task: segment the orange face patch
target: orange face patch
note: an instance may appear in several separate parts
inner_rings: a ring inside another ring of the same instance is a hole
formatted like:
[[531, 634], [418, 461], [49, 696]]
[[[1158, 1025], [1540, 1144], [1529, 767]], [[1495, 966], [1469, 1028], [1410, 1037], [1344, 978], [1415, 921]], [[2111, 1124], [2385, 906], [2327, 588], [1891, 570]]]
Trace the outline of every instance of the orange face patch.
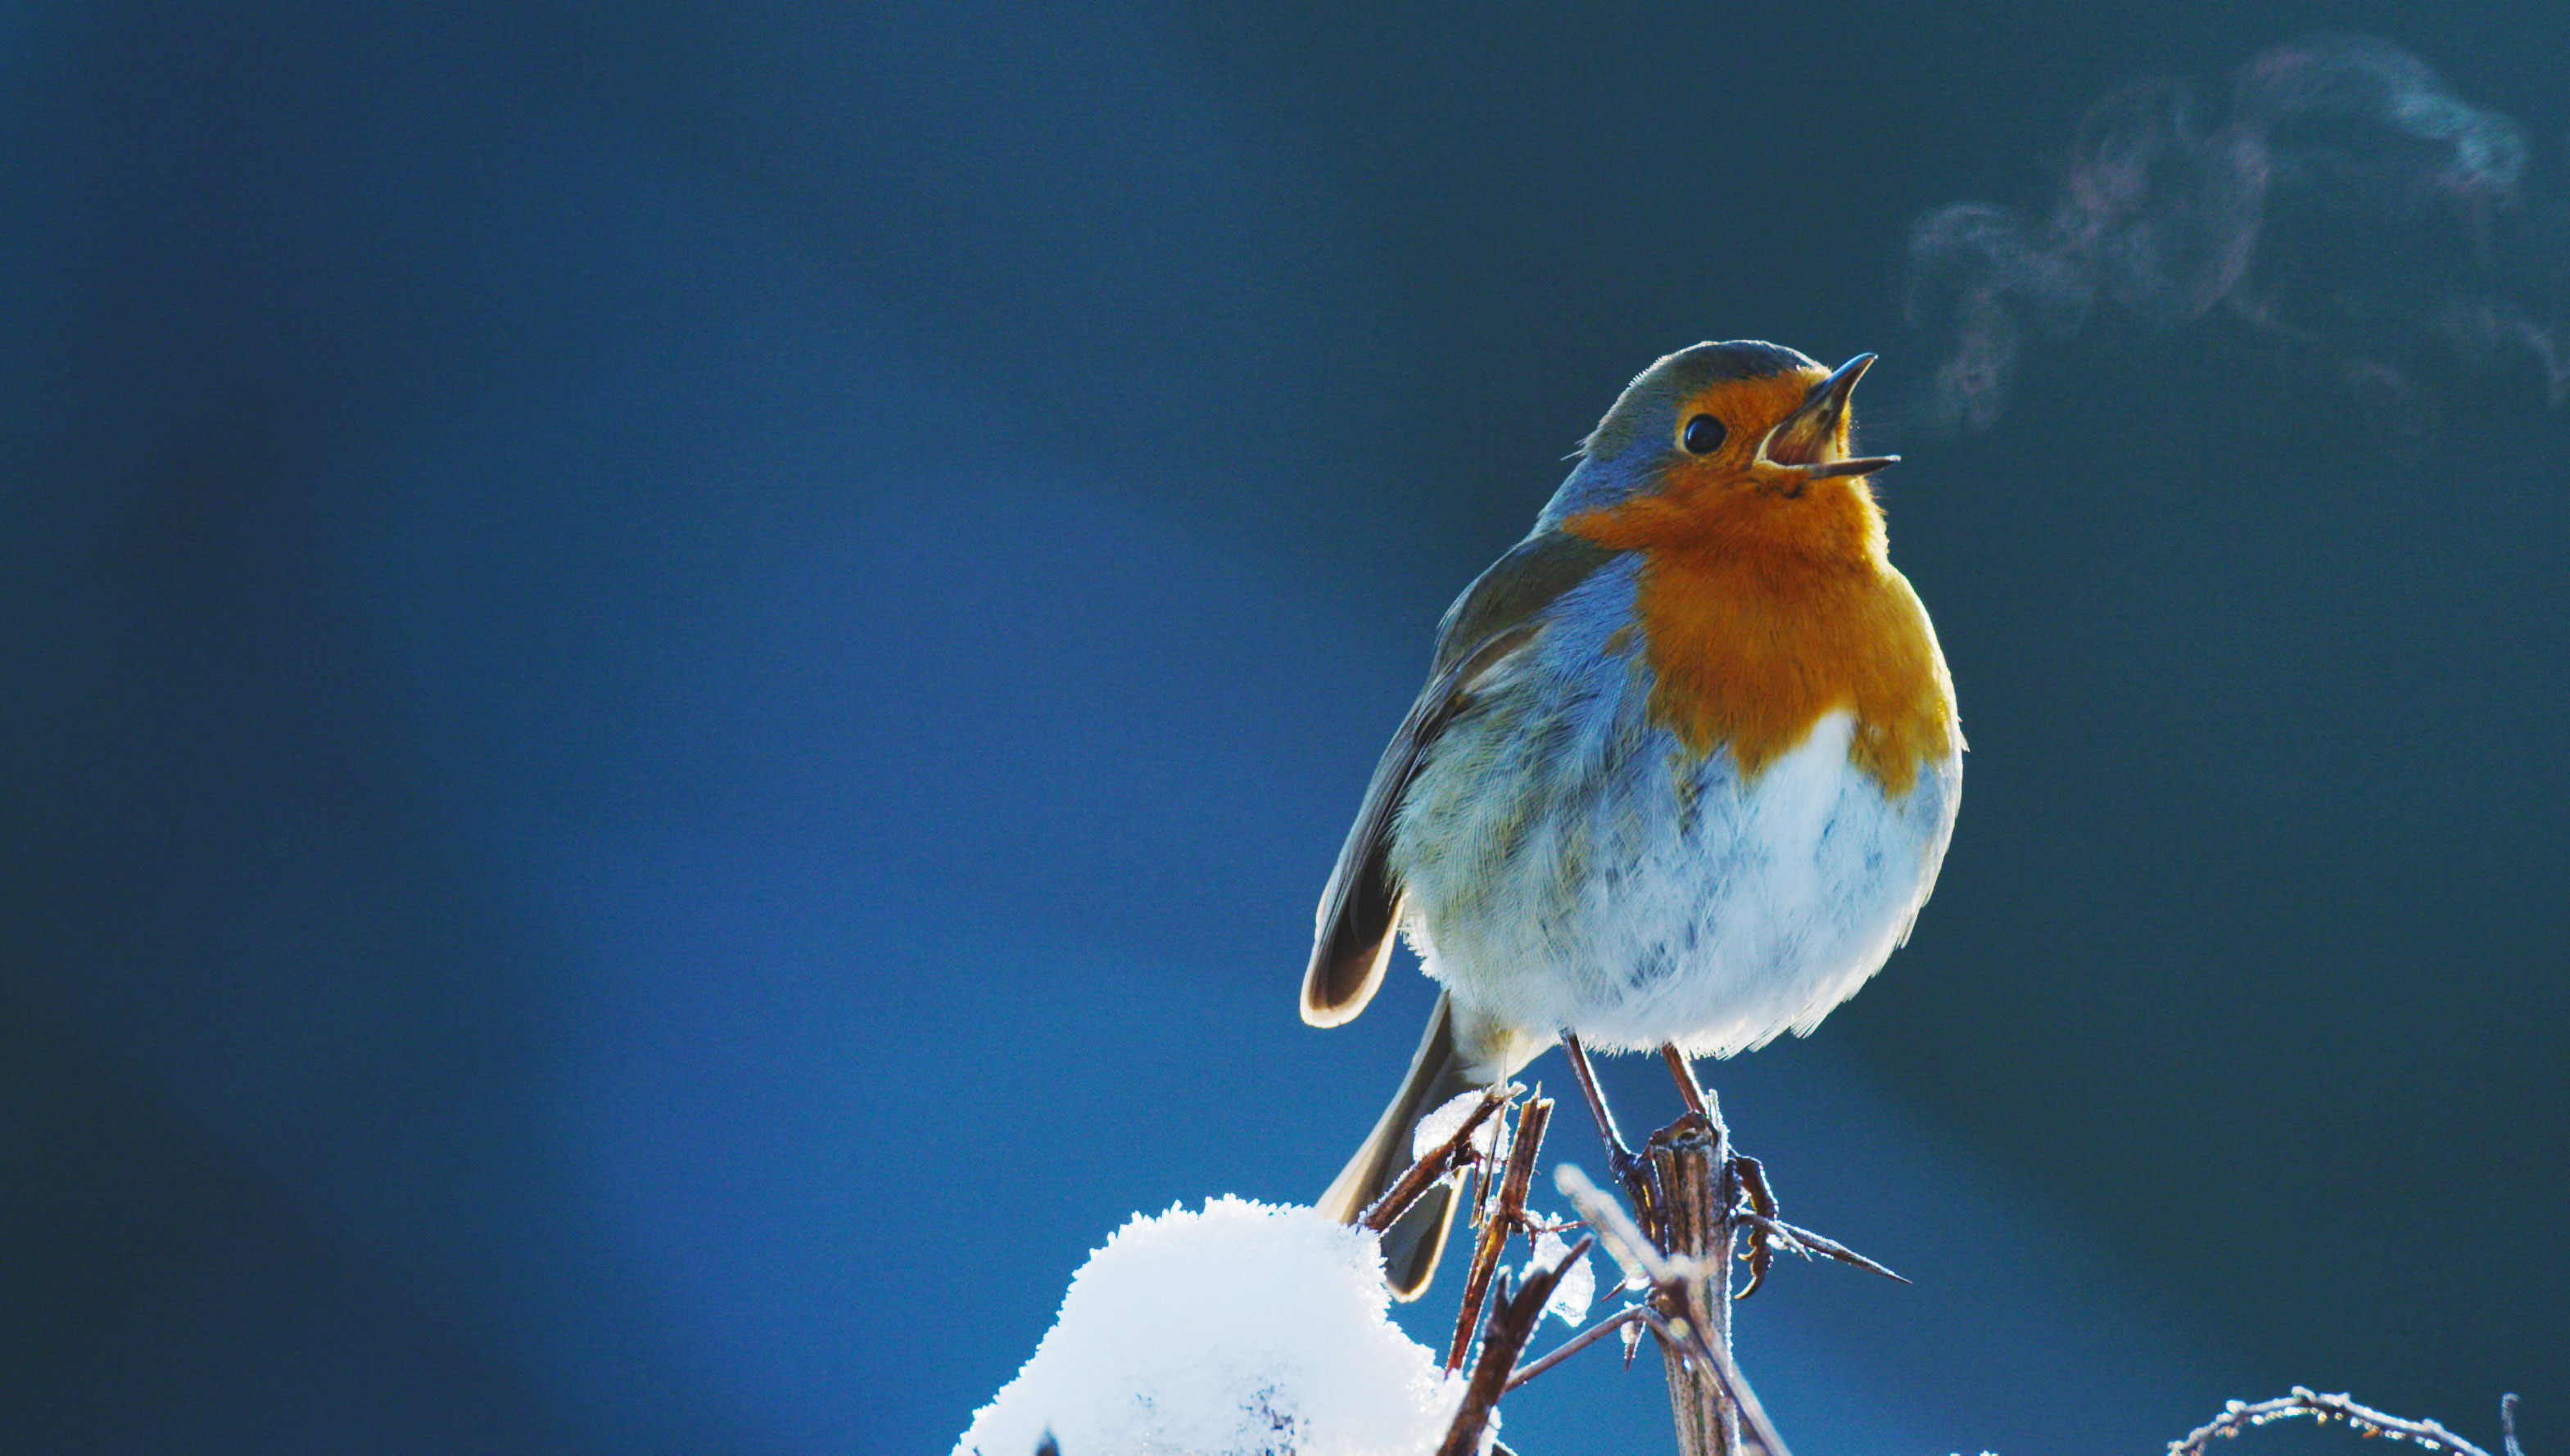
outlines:
[[[1756, 458], [1758, 447], [1771, 428], [1801, 405], [1813, 387], [1827, 377], [1824, 371], [1815, 369], [1755, 378], [1722, 380], [1698, 391], [1684, 402], [1675, 417], [1681, 438], [1687, 422], [1699, 414], [1712, 414], [1727, 426], [1723, 447], [1707, 456], [1682, 458], [1679, 468], [1701, 470], [1740, 470]], [[1844, 454], [1845, 430], [1843, 421], [1836, 443]]]
[[[1921, 765], [1953, 749], [1954, 703], [1950, 680], [1924, 606], [1885, 554], [1882, 516], [1862, 480], [1824, 479], [1787, 495], [1785, 475], [1752, 468], [1759, 424], [1745, 443], [1734, 439], [1710, 457], [1676, 463], [1665, 489], [1571, 518], [1563, 528], [1600, 545], [1643, 554], [1635, 611], [1654, 678], [1650, 714], [1698, 758], [1727, 746], [1746, 780], [1802, 741], [1821, 717], [1844, 707], [1858, 722], [1850, 760], [1896, 798], [1913, 788]], [[1788, 379], [1767, 424], [1798, 404], [1805, 383]], [[1771, 381], [1740, 381], [1718, 388], [1727, 394]]]

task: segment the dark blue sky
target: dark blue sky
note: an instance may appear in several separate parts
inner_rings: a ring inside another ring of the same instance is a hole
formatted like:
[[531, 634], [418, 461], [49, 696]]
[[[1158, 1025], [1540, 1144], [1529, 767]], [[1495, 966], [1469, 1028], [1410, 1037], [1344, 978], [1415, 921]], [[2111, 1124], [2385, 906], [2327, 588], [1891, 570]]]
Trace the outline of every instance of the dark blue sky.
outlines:
[[[2233, 1397], [2311, 1383], [2492, 1437], [2498, 1391], [2523, 1390], [2530, 1440], [2570, 1401], [2563, 1026], [2570, 427], [2523, 350], [2471, 346], [2450, 304], [2503, 298], [2553, 328], [2570, 294], [2561, 22], [2517, 6], [1984, 7], [1475, 9], [1369, 20], [1266, 4], [1114, 9], [512, 5], [397, 15], [346, 7], [79, 7], [0, 20], [0, 745], [16, 769], [0, 809], [0, 1408], [44, 1450], [935, 1451], [1032, 1349], [1071, 1271], [1126, 1214], [1218, 1194], [1314, 1196], [1395, 1082], [1430, 996], [1405, 969], [1374, 1015], [1325, 1035], [1292, 1011], [1314, 897], [1447, 598], [1527, 526], [1571, 444], [1652, 356], [1704, 337], [1765, 336], [1832, 360], [1869, 348], [1895, 553], [1937, 618], [1973, 749], [1955, 848], [1914, 942], [1816, 1037], [1707, 1070], [1798, 1216], [1923, 1279], [1912, 1291], [1798, 1266], [1742, 1314], [1742, 1355], [1806, 1450], [2154, 1449]], [[2080, 172], [2082, 114], [2136, 77], [2187, 77], [2217, 133], [2236, 69], [2277, 42], [2343, 29], [2403, 45], [2530, 144], [2516, 191], [2459, 210], [2435, 147], [2323, 115], [2275, 133], [2310, 165], [2281, 176], [2239, 306], [2176, 320], [2101, 303], [2073, 336], [2031, 338], [1995, 426], [1945, 439], [1896, 418], [1947, 346], [1898, 307], [1911, 220], [1961, 199], [2035, 208]], [[1655, 1377], [1599, 1365], [1520, 1396], [1510, 1439], [1533, 1452], [1665, 1439]], [[1667, 1095], [1638, 1062], [1615, 1073], [1637, 1124]]]

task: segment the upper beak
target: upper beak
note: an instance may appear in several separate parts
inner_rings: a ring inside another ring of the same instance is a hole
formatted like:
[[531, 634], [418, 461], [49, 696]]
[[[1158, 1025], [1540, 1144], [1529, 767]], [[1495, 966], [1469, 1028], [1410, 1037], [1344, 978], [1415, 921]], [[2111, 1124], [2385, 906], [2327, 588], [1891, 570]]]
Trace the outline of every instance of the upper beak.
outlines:
[[1810, 389], [1805, 402], [1770, 432], [1761, 447], [1761, 456], [1772, 463], [1797, 468], [1807, 479], [1867, 475], [1899, 462], [1897, 456], [1829, 460], [1822, 458], [1837, 449], [1853, 388], [1877, 359], [1874, 353], [1860, 353]]

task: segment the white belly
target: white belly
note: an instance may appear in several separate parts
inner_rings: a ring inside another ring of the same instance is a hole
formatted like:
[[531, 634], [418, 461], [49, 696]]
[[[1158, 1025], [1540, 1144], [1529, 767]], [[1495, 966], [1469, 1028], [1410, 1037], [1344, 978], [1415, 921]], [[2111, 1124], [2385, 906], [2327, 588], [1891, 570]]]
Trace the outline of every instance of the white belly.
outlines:
[[[1510, 1030], [1526, 1040], [1494, 1059], [1517, 1063], [1567, 1029], [1595, 1049], [1646, 1049], [1669, 1041], [1694, 1054], [1723, 1055], [1814, 1026], [1873, 973], [1906, 934], [1932, 883], [1951, 827], [1959, 785], [1959, 757], [1924, 766], [1911, 791], [1896, 801], [1848, 761], [1854, 718], [1836, 711], [1744, 787], [1727, 750], [1690, 762], [1673, 735], [1647, 723], [1648, 672], [1635, 659], [1605, 653], [1606, 631], [1623, 618], [1610, 595], [1579, 602], [1439, 738], [1405, 800], [1391, 862], [1408, 895], [1404, 927], [1429, 972], [1451, 988], [1468, 1042]], [[1612, 579], [1583, 586], [1580, 595], [1616, 588]]]

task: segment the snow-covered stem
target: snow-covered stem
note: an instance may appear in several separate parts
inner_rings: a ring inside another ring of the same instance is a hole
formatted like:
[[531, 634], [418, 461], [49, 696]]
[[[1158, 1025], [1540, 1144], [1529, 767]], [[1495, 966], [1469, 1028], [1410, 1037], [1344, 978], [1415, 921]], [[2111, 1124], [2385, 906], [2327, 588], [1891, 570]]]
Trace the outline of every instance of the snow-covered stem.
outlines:
[[[2456, 1456], [2490, 1456], [2486, 1451], [2431, 1420], [2411, 1420], [2357, 1404], [2345, 1393], [2319, 1394], [2298, 1385], [2286, 1396], [2253, 1403], [2232, 1400], [2215, 1419], [2169, 1445], [2170, 1456], [2201, 1456], [2214, 1438], [2235, 1436], [2242, 1430], [2282, 1418], [2308, 1416], [2324, 1422], [2340, 1418], [2363, 1435], [2403, 1439]], [[2500, 1402], [2506, 1456], [2523, 1456], [2514, 1431], [2515, 1396], [2509, 1393]]]
[[1471, 1144], [1482, 1124], [1502, 1107], [1521, 1089], [1511, 1085], [1493, 1086], [1453, 1134], [1439, 1147], [1415, 1162], [1398, 1181], [1360, 1216], [1359, 1225], [1377, 1234], [1385, 1232], [1432, 1186], [1478, 1155]]

